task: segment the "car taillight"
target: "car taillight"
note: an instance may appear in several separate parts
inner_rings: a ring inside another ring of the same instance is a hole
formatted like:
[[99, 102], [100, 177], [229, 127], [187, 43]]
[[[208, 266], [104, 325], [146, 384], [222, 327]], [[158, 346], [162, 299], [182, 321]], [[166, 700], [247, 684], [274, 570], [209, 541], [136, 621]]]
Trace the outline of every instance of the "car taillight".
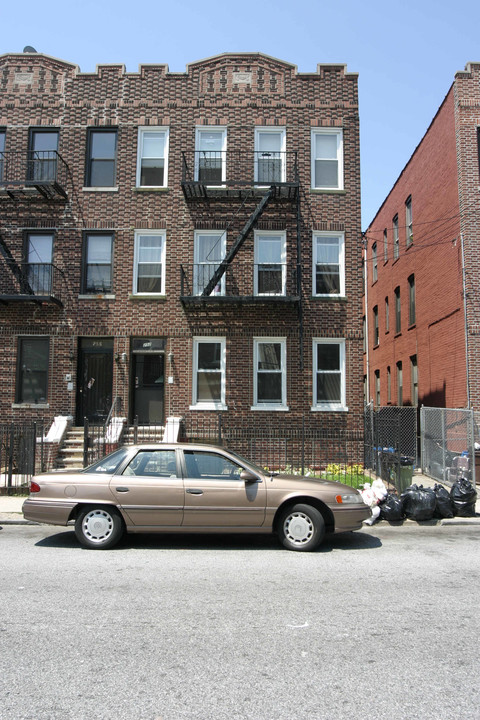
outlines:
[[39, 484], [33, 481], [31, 481], [30, 486], [30, 493], [33, 493], [40, 492], [41, 489]]

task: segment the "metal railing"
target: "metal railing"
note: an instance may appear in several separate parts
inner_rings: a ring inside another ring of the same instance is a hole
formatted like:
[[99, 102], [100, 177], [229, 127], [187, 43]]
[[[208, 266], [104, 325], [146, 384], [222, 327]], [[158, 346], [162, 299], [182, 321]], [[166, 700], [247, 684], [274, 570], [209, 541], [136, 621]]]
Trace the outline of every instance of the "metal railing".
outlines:
[[182, 153], [182, 182], [187, 183], [196, 182], [207, 185], [237, 185], [262, 186], [276, 184], [298, 184], [299, 180], [296, 151], [275, 152], [255, 151], [195, 151]]
[[40, 471], [48, 468], [48, 450], [43, 439], [45, 426], [44, 422], [37, 422], [17, 423], [0, 423], [0, 492], [8, 494], [26, 493], [32, 476], [36, 471]]
[[67, 186], [69, 171], [67, 164], [60, 154], [56, 151], [5, 151], [1, 152], [0, 169], [0, 186], [7, 189], [34, 188], [42, 195], [47, 198], [60, 197], [67, 198]]
[[[219, 283], [208, 298], [254, 298], [260, 301], [279, 300], [287, 298], [293, 299], [298, 296], [296, 268], [283, 263], [264, 263], [260, 264], [246, 263], [241, 263], [235, 260], [227, 268]], [[200, 296], [220, 263], [198, 263], [190, 265], [181, 265], [180, 269], [181, 277], [181, 298], [194, 298]]]
[[63, 304], [62, 291], [64, 280], [64, 272], [52, 263], [22, 263], [18, 265], [14, 265], [5, 258], [0, 258], [0, 298], [7, 300], [19, 299], [46, 301], [50, 300], [59, 304]]

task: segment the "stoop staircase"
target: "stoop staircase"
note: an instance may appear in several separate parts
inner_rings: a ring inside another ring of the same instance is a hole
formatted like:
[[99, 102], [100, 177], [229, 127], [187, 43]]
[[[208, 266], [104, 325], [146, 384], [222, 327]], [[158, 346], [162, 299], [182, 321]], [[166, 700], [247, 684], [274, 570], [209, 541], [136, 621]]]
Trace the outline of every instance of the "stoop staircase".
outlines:
[[75, 427], [71, 426], [68, 430], [62, 447], [59, 449], [56, 462], [56, 470], [79, 470], [83, 469], [83, 453], [84, 431], [84, 427]]

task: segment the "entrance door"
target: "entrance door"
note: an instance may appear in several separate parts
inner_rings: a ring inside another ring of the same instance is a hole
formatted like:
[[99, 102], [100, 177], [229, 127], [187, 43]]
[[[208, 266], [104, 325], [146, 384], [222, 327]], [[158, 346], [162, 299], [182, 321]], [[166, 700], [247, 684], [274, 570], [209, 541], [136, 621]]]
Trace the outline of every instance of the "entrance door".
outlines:
[[138, 416], [139, 424], [154, 423], [163, 424], [164, 420], [164, 374], [165, 358], [164, 354], [147, 353], [149, 354], [135, 353], [132, 356], [133, 364], [133, 417]]
[[77, 424], [83, 424], [84, 417], [93, 422], [103, 422], [107, 417], [112, 404], [113, 378], [113, 340], [106, 338], [90, 339], [85, 338], [80, 340], [77, 389]]

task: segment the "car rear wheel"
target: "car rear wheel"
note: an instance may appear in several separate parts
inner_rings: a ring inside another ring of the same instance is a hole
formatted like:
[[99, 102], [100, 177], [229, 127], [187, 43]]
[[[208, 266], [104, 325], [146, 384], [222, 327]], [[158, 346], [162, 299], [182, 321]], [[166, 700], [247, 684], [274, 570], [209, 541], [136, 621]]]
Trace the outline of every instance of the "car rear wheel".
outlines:
[[325, 533], [325, 524], [322, 516], [319, 510], [309, 505], [303, 504], [298, 504], [291, 507], [281, 516], [278, 528], [279, 536], [282, 543], [287, 549], [298, 551], [310, 551], [315, 549], [323, 540]]
[[101, 549], [107, 549], [112, 547], [119, 542], [124, 532], [124, 526], [122, 518], [116, 510], [108, 506], [100, 506], [86, 508], [79, 514], [75, 522], [75, 531], [77, 538], [81, 544], [88, 548]]

